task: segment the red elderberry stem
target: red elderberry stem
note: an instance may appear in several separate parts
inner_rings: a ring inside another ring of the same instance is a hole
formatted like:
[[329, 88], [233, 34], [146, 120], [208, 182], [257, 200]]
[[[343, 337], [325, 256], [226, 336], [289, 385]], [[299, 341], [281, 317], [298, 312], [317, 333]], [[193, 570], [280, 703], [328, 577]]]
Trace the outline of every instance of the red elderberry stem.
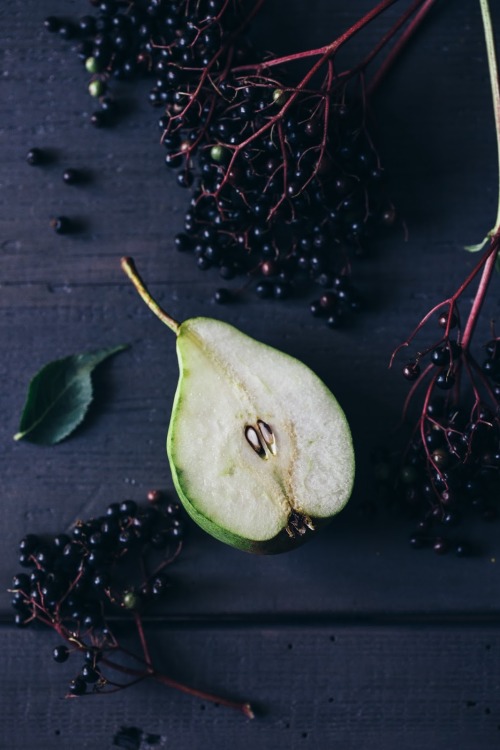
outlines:
[[138, 611], [134, 611], [134, 618], [141, 646], [145, 661], [148, 667], [148, 669], [153, 670], [152, 661], [149, 649], [145, 635], [141, 616]]
[[241, 712], [249, 719], [255, 718], [255, 714], [250, 703], [235, 701], [211, 694], [201, 690], [187, 686], [163, 675], [156, 672], [151, 675], [155, 680], [167, 686], [178, 690], [191, 696]]
[[445, 300], [432, 307], [420, 321], [406, 340], [395, 349], [391, 357], [389, 367], [391, 367], [395, 357], [401, 349], [408, 346], [432, 316], [444, 307], [449, 307], [450, 315], [458, 300], [484, 267], [480, 285], [468, 320], [462, 341], [462, 348], [467, 349], [475, 326], [476, 320], [485, 298], [487, 289], [490, 282], [499, 248], [500, 242], [500, 229], [492, 240], [489, 247], [465, 279], [451, 296]]
[[145, 670], [141, 670], [119, 664], [105, 657], [102, 659], [102, 663], [111, 668], [125, 675], [136, 678], [137, 681], [142, 679], [149, 678], [153, 679], [163, 685], [177, 690], [193, 697], [241, 712], [249, 719], [255, 718], [254, 712], [250, 703], [231, 700], [187, 685], [171, 678], [153, 668], [149, 667]]
[[407, 14], [407, 18], [416, 10], [415, 6], [421, 5], [416, 14], [414, 18], [410, 23], [407, 28], [399, 37], [383, 62], [377, 70], [369, 85], [369, 96], [371, 96], [378, 87], [387, 73], [422, 23], [435, 4], [437, 0], [425, 0], [421, 6], [422, 0], [419, 0], [419, 2], [415, 3]]
[[[232, 43], [251, 21], [266, 1], [267, 0], [257, 0], [254, 6], [249, 12], [240, 25], [235, 29], [226, 42], [213, 56], [209, 63], [203, 70], [197, 85], [186, 106], [172, 119], [178, 119], [185, 115], [197, 100], [209, 76], [211, 71], [219, 57], [231, 47]], [[219, 15], [222, 15], [223, 11], [228, 3], [228, 0], [223, 8]], [[169, 131], [167, 130], [164, 135]]]
[[278, 58], [274, 58], [255, 65], [250, 65], [240, 66], [232, 70], [236, 73], [245, 72], [256, 69], [260, 70], [271, 67], [305, 59], [309, 57], [317, 57], [321, 56], [321, 60], [312, 67], [316, 70], [323, 64], [325, 58], [329, 57], [373, 20], [381, 14], [398, 0], [383, 0], [378, 5], [357, 21], [339, 37], [329, 44], [318, 48], [288, 55]]
[[464, 351], [468, 350], [473, 333], [476, 326], [479, 315], [484, 302], [491, 279], [494, 272], [500, 245], [500, 230], [498, 230], [492, 239], [484, 260], [484, 266], [471, 310], [468, 317], [462, 340], [462, 347]]

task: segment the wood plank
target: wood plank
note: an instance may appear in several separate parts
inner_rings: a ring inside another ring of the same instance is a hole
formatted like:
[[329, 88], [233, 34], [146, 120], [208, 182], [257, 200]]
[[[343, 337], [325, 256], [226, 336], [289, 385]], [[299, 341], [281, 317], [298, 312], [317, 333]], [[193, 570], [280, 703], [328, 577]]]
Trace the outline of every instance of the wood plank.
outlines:
[[112, 695], [63, 700], [66, 684], [80, 669], [77, 654], [60, 666], [51, 660], [51, 649], [58, 641], [48, 633], [0, 628], [0, 693], [3, 697], [0, 718], [0, 748], [22, 750], [36, 739], [39, 750], [115, 747], [113, 740], [123, 727], [141, 729], [143, 742], [129, 745], [134, 750], [150, 750], [145, 738], [153, 734], [159, 741], [153, 747], [200, 748], [329, 748], [383, 750], [458, 747], [462, 750], [495, 750], [500, 732], [499, 692], [500, 640], [497, 628], [403, 628], [353, 627], [312, 628], [286, 627], [267, 629], [256, 627], [226, 630], [198, 628], [156, 630], [152, 633], [155, 650], [170, 675], [207, 690], [219, 690], [226, 696], [254, 702], [259, 716], [250, 722], [241, 715], [147, 682]]
[[[336, 392], [352, 423], [359, 465], [356, 492], [349, 509], [314, 543], [285, 558], [253, 559], [223, 547], [193, 529], [192, 542], [179, 569], [184, 585], [171, 602], [177, 614], [200, 613], [497, 611], [498, 529], [473, 525], [471, 536], [484, 542], [484, 557], [464, 561], [414, 553], [406, 548], [409, 525], [382, 512], [374, 519], [359, 518], [359, 505], [373, 494], [370, 454], [397, 421], [406, 385], [397, 373], [386, 372], [390, 353], [426, 309], [457, 284], [474, 259], [462, 255], [461, 247], [482, 237], [494, 215], [493, 178], [494, 155], [483, 48], [477, 11], [464, 1], [441, 11], [402, 61], [377, 106], [379, 136], [411, 234], [407, 244], [395, 235], [360, 267], [361, 284], [374, 299], [373, 309], [356, 323], [355, 331], [328, 332], [292, 301], [279, 306], [255, 301], [217, 309], [210, 299], [217, 278], [196, 273], [190, 260], [172, 251], [172, 236], [181, 226], [186, 196], [162, 170], [155, 115], [139, 98], [129, 117], [117, 129], [97, 132], [88, 125], [89, 102], [80, 65], [61, 42], [42, 30], [41, 19], [48, 10], [34, 0], [14, 1], [1, 11], [0, 45], [3, 52], [1, 147], [2, 178], [0, 276], [0, 333], [1, 357], [0, 428], [2, 486], [0, 576], [6, 582], [17, 569], [15, 544], [26, 531], [54, 533], [84, 515], [100, 514], [108, 502], [130, 495], [139, 500], [152, 485], [172, 489], [163, 445], [177, 374], [172, 342], [139, 301], [117, 267], [122, 253], [134, 254], [160, 300], [180, 318], [198, 314], [217, 315], [270, 344], [280, 346], [312, 366]], [[105, 367], [100, 377], [101, 397], [89, 423], [69, 441], [50, 451], [12, 443], [29, 378], [44, 362], [62, 355], [126, 341], [133, 347]], [[66, 211], [88, 220], [86, 231], [76, 237], [56, 237], [48, 229], [49, 216]], [[56, 149], [57, 161], [43, 169], [33, 169], [24, 163], [25, 150], [34, 145]], [[94, 177], [88, 185], [73, 188], [62, 184], [61, 172], [68, 164], [88, 168]], [[340, 12], [323, 2], [332, 30], [359, 14], [362, 5], [345, 3]], [[300, 2], [293, 6], [312, 41], [324, 32]], [[54, 0], [49, 12], [81, 14], [88, 7], [84, 1]], [[275, 12], [291, 34], [293, 14], [282, 0]], [[490, 318], [499, 317], [499, 296], [491, 299], [484, 321], [485, 337]], [[0, 609], [8, 610], [8, 596], [0, 593]], [[269, 39], [276, 34], [271, 23], [264, 25]], [[368, 45], [377, 32], [374, 28], [362, 42]], [[444, 105], [442, 80], [448, 81]]]

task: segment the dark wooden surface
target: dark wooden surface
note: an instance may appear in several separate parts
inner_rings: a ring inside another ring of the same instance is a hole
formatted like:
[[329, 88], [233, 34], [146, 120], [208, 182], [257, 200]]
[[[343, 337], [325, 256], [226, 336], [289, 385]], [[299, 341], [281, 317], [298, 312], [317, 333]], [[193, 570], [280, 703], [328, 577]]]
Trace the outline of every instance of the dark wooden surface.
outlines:
[[[458, 284], [474, 260], [462, 248], [481, 239], [494, 221], [497, 188], [496, 161], [486, 65], [477, 3], [443, 0], [389, 78], [375, 103], [377, 141], [410, 233], [380, 242], [373, 256], [358, 267], [358, 277], [374, 303], [349, 331], [330, 332], [309, 316], [305, 304], [249, 302], [219, 308], [210, 300], [217, 276], [197, 272], [191, 260], [173, 251], [173, 236], [182, 227], [186, 196], [162, 167], [156, 119], [139, 89], [123, 89], [133, 106], [118, 128], [96, 131], [87, 123], [91, 106], [80, 64], [65, 44], [44, 32], [41, 21], [48, 14], [81, 16], [87, 9], [86, 0], [4, 0], [0, 9], [0, 182], [0, 427], [2, 483], [0, 577], [0, 748], [111, 748], [119, 727], [135, 727], [160, 737], [160, 747], [191, 748], [317, 747], [322, 748], [496, 748], [500, 739], [499, 526], [479, 524], [468, 532], [482, 544], [482, 556], [465, 560], [409, 550], [407, 522], [381, 512], [371, 519], [359, 512], [373, 491], [369, 453], [391, 439], [407, 385], [387, 368], [390, 353], [424, 312]], [[176, 573], [178, 582], [164, 616], [151, 631], [166, 668], [181, 680], [255, 702], [261, 711], [254, 722], [150, 684], [104, 698], [64, 702], [65, 677], [72, 676], [49, 658], [54, 639], [48, 632], [14, 629], [6, 589], [16, 568], [16, 545], [26, 531], [56, 532], [126, 496], [141, 501], [150, 487], [172, 488], [163, 445], [177, 376], [174, 340], [142, 304], [118, 267], [122, 254], [133, 255], [159, 300], [179, 320], [199, 314], [221, 317], [250, 334], [299, 357], [317, 371], [338, 396], [352, 424], [358, 462], [356, 490], [347, 510], [311, 544], [285, 556], [254, 558], [221, 545], [194, 528]], [[50, 450], [13, 442], [28, 381], [51, 358], [126, 342], [132, 348], [114, 359], [99, 373], [99, 399], [85, 426], [66, 442]], [[271, 12], [254, 30], [268, 47], [285, 52], [328, 41], [374, 3], [370, 2], [270, 0]], [[55, 213], [81, 217], [86, 229], [77, 236], [54, 236], [47, 223]], [[32, 145], [55, 150], [55, 162], [43, 168], [30, 168], [23, 157]], [[344, 59], [358, 59], [396, 11], [352, 44]], [[86, 168], [93, 177], [87, 185], [65, 186], [60, 177], [66, 166]], [[484, 319], [499, 317], [498, 280]]]

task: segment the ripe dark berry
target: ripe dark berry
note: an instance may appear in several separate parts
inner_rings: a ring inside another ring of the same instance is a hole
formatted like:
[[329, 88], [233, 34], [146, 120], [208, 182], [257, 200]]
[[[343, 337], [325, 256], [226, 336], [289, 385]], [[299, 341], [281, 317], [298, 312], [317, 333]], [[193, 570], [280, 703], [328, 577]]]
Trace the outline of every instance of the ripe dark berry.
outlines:
[[230, 291], [225, 288], [219, 288], [214, 294], [214, 301], [219, 304], [226, 304], [232, 300], [232, 296]]
[[104, 127], [109, 124], [109, 118], [108, 113], [104, 110], [97, 110], [91, 114], [90, 119], [91, 124], [95, 127], [98, 128]]
[[312, 316], [315, 317], [319, 317], [323, 315], [325, 311], [321, 304], [319, 300], [314, 300], [314, 301], [310, 303], [310, 307], [309, 308]]
[[271, 297], [273, 294], [273, 285], [267, 281], [263, 281], [256, 285], [255, 290], [256, 295], [260, 298], [263, 299]]
[[64, 216], [54, 217], [50, 222], [50, 225], [55, 232], [59, 234], [65, 234], [70, 233], [73, 229], [73, 225], [72, 221], [68, 218]]
[[97, 682], [100, 678], [100, 674], [94, 667], [87, 663], [85, 663], [82, 668], [81, 675], [83, 679], [87, 683], [93, 683]]
[[66, 546], [71, 541], [70, 537], [66, 534], [60, 534], [55, 536], [52, 543], [56, 550], [62, 552]]
[[193, 175], [192, 171], [188, 170], [184, 170], [179, 172], [177, 176], [177, 183], [180, 187], [187, 188], [191, 187], [193, 180]]
[[115, 502], [109, 505], [106, 511], [106, 515], [109, 517], [118, 517], [121, 513], [120, 504]]
[[66, 661], [69, 657], [69, 651], [66, 645], [57, 645], [53, 650], [53, 659], [58, 663], [62, 663]]
[[333, 313], [329, 315], [326, 321], [327, 326], [332, 329], [336, 329], [341, 325], [342, 319], [342, 317], [339, 310], [339, 312]]
[[424, 533], [418, 532], [410, 536], [409, 542], [410, 546], [414, 549], [422, 549], [429, 546], [429, 541], [427, 536]]
[[29, 623], [30, 616], [28, 615], [24, 612], [16, 612], [16, 613], [14, 617], [14, 623], [17, 627], [21, 628], [26, 627]]
[[495, 360], [500, 358], [500, 339], [493, 339], [487, 343], [485, 348], [487, 354], [489, 358]]
[[330, 310], [335, 307], [337, 300], [336, 296], [330, 292], [326, 292], [319, 298], [319, 303], [322, 309], [326, 310]]
[[452, 312], [451, 316], [447, 313], [443, 313], [439, 315], [438, 322], [439, 326], [443, 328], [449, 327], [451, 329], [456, 327], [458, 320], [456, 314]]
[[433, 545], [433, 549], [436, 554], [445, 554], [449, 551], [450, 547], [448, 541], [445, 539], [440, 537], [435, 539]]
[[24, 573], [19, 573], [13, 577], [11, 587], [15, 590], [19, 590], [28, 591], [30, 583], [30, 580], [28, 575]]
[[120, 515], [125, 516], [129, 516], [133, 517], [137, 512], [137, 503], [132, 500], [124, 500], [119, 506], [119, 511]]
[[416, 380], [419, 376], [421, 371], [419, 364], [414, 361], [409, 361], [403, 368], [403, 375], [407, 380], [412, 381]]
[[433, 350], [431, 355], [431, 359], [434, 365], [439, 366], [444, 366], [450, 362], [450, 357], [448, 349], [444, 346], [440, 346]]
[[171, 525], [167, 531], [167, 536], [172, 539], [177, 540], [181, 539], [184, 534], [184, 524], [182, 520], [178, 519], [174, 519]]
[[32, 554], [40, 544], [40, 539], [37, 535], [33, 534], [29, 534], [23, 537], [19, 543], [19, 552], [26, 554]]
[[184, 252], [192, 249], [192, 242], [190, 237], [185, 233], [180, 233], [175, 236], [174, 241], [176, 249], [180, 252]]
[[90, 648], [85, 651], [84, 656], [84, 661], [88, 664], [93, 666], [102, 659], [102, 653], [99, 649], [95, 648]]
[[67, 40], [73, 39], [77, 34], [77, 27], [71, 22], [62, 21], [59, 26], [58, 32], [61, 38]]
[[151, 593], [153, 597], [158, 598], [162, 597], [166, 592], [170, 586], [170, 582], [167, 576], [160, 574], [155, 577], [151, 583]]
[[453, 374], [447, 371], [443, 371], [438, 374], [435, 381], [437, 387], [444, 390], [449, 390], [454, 386], [455, 382], [455, 378]]
[[28, 164], [34, 166], [38, 166], [42, 164], [47, 160], [44, 153], [41, 149], [37, 148], [31, 148], [26, 155], [26, 160]]
[[68, 185], [76, 184], [82, 180], [82, 174], [77, 169], [67, 168], [63, 173], [62, 178], [65, 184], [70, 184]]
[[169, 502], [165, 508], [165, 513], [170, 516], [176, 516], [180, 513], [181, 507], [181, 505], [177, 502]]
[[54, 16], [49, 16], [44, 19], [43, 24], [45, 29], [51, 33], [55, 33], [59, 31], [61, 24], [61, 20]]
[[79, 676], [74, 679], [70, 681], [68, 689], [70, 694], [75, 696], [84, 695], [87, 689], [87, 684], [83, 677]]
[[284, 300], [289, 298], [291, 293], [291, 288], [289, 284], [285, 283], [276, 283], [273, 287], [273, 295], [275, 299], [280, 300]]

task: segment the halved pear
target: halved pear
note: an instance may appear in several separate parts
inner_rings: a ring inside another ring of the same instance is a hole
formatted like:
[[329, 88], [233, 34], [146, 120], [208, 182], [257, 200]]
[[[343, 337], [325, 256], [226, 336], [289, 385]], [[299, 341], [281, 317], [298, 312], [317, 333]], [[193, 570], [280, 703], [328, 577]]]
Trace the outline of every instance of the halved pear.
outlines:
[[317, 529], [340, 511], [350, 497], [354, 476], [354, 455], [349, 427], [341, 407], [323, 382], [304, 364], [290, 356], [255, 340], [228, 324], [211, 318], [191, 318], [180, 324], [167, 315], [151, 297], [139, 276], [131, 259], [124, 258], [121, 265], [149, 307], [177, 336], [177, 350], [180, 372], [167, 438], [167, 451], [175, 486], [186, 511], [202, 528], [218, 539], [245, 551], [268, 553], [284, 551], [311, 537]]

